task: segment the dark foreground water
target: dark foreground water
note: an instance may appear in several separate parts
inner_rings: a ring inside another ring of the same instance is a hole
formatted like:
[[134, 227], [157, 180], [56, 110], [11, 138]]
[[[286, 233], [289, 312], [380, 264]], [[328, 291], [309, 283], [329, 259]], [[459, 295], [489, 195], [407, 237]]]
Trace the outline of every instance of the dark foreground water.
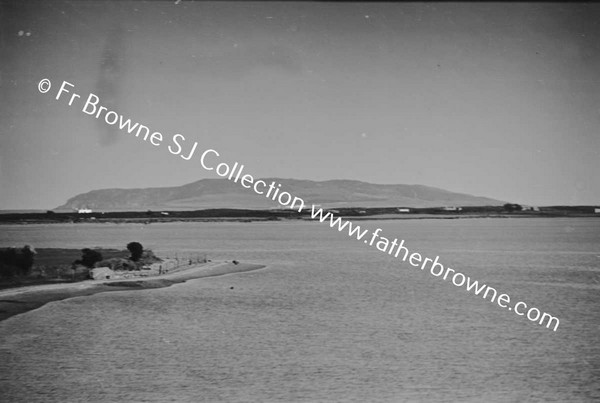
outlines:
[[120, 247], [135, 239], [155, 251], [206, 252], [212, 260], [233, 259], [268, 264], [266, 270], [195, 280], [165, 289], [102, 294], [57, 302], [0, 323], [0, 401], [7, 402], [199, 402], [386, 401], [516, 402], [531, 401], [583, 402], [600, 400], [600, 219], [466, 219], [454, 220], [364, 221], [371, 230], [381, 226], [384, 235], [406, 239], [409, 249], [441, 258], [441, 262], [560, 318], [560, 326], [555, 333], [484, 300], [317, 223], [186, 223], [135, 225], [100, 224], [13, 226], [0, 226], [0, 246], [31, 244], [38, 247]]

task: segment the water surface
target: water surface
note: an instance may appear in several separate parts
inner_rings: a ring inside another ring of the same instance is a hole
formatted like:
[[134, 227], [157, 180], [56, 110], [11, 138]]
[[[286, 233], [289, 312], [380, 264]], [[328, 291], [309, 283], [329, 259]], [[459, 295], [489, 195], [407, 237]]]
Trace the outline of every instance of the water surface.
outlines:
[[376, 250], [315, 222], [239, 223], [100, 224], [1, 226], [0, 244], [4, 246], [30, 243], [37, 247], [121, 247], [134, 240], [160, 253], [207, 253], [212, 260], [235, 259], [269, 265], [260, 271], [196, 280], [159, 290], [108, 293], [57, 302], [0, 323], [0, 397], [8, 402], [135, 401], [163, 402], [322, 401], [436, 401], [510, 402], [533, 401], [586, 402], [600, 399], [600, 219], [516, 219], [413, 220], [360, 222], [371, 229], [381, 227], [385, 236], [404, 238], [409, 249], [434, 257], [439, 254], [441, 262], [560, 318], [560, 327], [555, 333]]

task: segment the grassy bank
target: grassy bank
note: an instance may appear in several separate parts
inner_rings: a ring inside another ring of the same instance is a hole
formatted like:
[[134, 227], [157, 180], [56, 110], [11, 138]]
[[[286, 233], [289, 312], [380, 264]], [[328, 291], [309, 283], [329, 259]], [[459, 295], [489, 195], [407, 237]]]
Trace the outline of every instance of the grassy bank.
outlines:
[[[53, 248], [36, 248], [36, 254], [34, 258], [34, 263], [29, 274], [25, 277], [21, 276], [0, 280], [0, 289], [12, 288], [22, 286], [43, 284], [68, 283], [87, 279], [86, 273], [74, 273], [71, 269], [72, 263], [82, 257], [82, 249]], [[94, 248], [102, 255], [103, 259], [120, 258], [127, 259], [130, 253], [126, 250], [122, 250], [102, 248]]]

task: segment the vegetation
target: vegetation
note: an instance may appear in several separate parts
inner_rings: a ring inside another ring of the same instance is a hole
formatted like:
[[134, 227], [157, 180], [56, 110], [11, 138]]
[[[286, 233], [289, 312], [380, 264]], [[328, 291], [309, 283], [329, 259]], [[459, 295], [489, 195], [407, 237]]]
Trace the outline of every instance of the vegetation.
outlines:
[[107, 259], [96, 263], [95, 267], [107, 267], [115, 271], [130, 271], [138, 269], [138, 265], [134, 262], [129, 259], [125, 258], [114, 257], [114, 258]]
[[130, 251], [131, 255], [130, 259], [135, 262], [139, 261], [142, 256], [144, 250], [142, 245], [138, 242], [129, 242], [131, 243], [127, 244], [127, 249]]
[[84, 266], [88, 268], [94, 268], [95, 263], [99, 262], [103, 260], [102, 254], [98, 251], [87, 248], [81, 249], [82, 255], [81, 259], [74, 261], [74, 265], [80, 265]]
[[25, 276], [29, 273], [34, 262], [34, 257], [36, 253], [34, 249], [26, 244], [23, 248], [19, 249], [13, 247], [0, 250], [0, 277], [5, 278], [11, 278], [15, 276]]
[[128, 251], [130, 252], [130, 258], [118, 257], [114, 257], [110, 259], [102, 260], [97, 262], [93, 267], [108, 267], [113, 270], [118, 271], [126, 271], [139, 270], [154, 263], [162, 261], [158, 258], [157, 258], [151, 250], [144, 250], [143, 246], [138, 242], [130, 242], [127, 246]]
[[516, 204], [507, 203], [503, 205], [503, 208], [507, 211], [511, 212], [516, 211], [522, 211], [523, 209], [522, 205]]
[[[149, 249], [144, 250], [140, 242], [131, 242], [128, 249], [121, 250], [98, 248], [71, 249], [51, 248], [39, 248], [35, 250], [29, 246], [21, 248], [0, 248], [0, 289], [29, 285], [80, 281], [89, 279], [90, 270], [97, 267], [107, 267], [116, 271], [141, 271], [156, 263], [163, 262]], [[174, 267], [172, 263], [168, 263], [170, 269]], [[138, 261], [132, 260], [134, 256]]]

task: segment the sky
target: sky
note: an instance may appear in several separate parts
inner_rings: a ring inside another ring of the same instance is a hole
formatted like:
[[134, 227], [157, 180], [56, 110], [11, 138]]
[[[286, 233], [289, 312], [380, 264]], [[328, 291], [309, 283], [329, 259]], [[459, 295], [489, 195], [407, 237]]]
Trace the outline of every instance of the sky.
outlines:
[[[66, 202], [67, 198], [95, 189], [177, 186], [218, 175], [202, 168], [198, 156], [187, 161], [167, 151], [175, 133], [185, 136], [183, 155], [197, 141], [199, 150], [216, 149], [222, 162], [243, 164], [252, 176], [318, 180], [351, 179], [384, 184], [419, 184], [528, 205], [600, 205], [600, 6], [580, 3], [397, 3], [122, 1], [0, 1], [0, 209], [52, 209]], [[98, 96], [100, 105], [163, 134], [164, 140], [159, 147], [81, 111], [90, 92]], [[75, 86], [55, 99], [63, 80]], [[43, 94], [37, 84], [46, 77], [52, 88]], [[80, 95], [69, 107], [71, 92]]]

